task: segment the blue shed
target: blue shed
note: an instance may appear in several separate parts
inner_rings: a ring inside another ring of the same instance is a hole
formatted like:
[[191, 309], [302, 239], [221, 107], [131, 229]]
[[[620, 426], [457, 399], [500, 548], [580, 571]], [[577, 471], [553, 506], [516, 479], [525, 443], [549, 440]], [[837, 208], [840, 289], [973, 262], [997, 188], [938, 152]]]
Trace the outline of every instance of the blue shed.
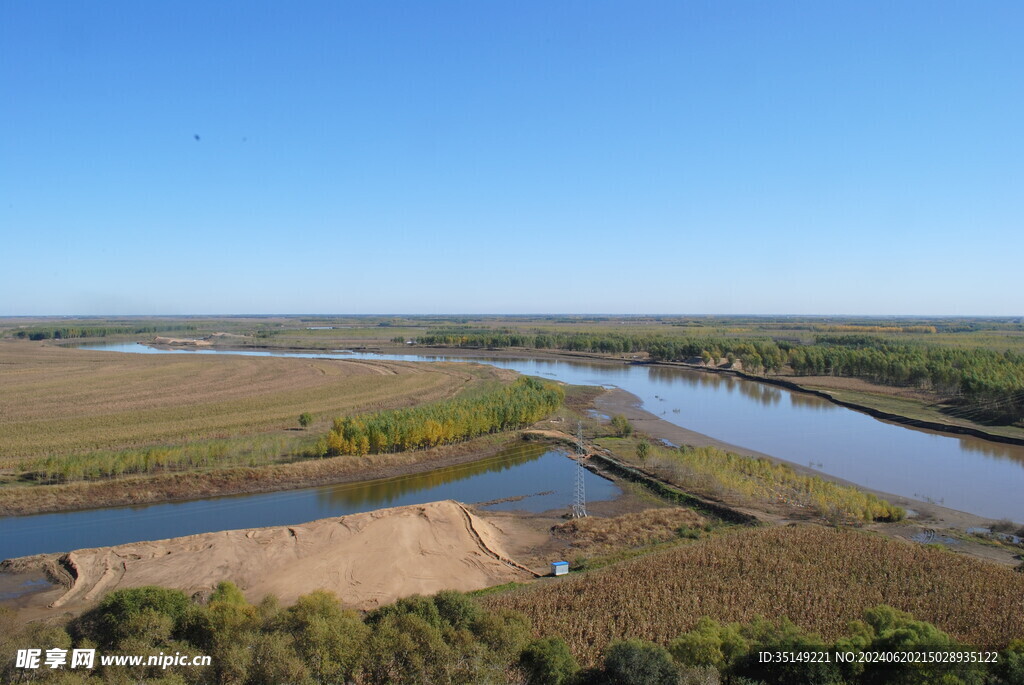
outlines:
[[552, 575], [557, 576], [564, 575], [568, 574], [569, 570], [569, 563], [565, 561], [556, 561], [551, 563]]

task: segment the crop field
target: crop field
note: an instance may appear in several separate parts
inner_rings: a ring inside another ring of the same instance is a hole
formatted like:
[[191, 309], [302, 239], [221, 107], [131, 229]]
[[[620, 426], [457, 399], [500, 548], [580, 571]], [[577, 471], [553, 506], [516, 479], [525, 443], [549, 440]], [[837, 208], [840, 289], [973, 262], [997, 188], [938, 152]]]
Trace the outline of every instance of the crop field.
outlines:
[[947, 551], [901, 542], [862, 532], [806, 526], [780, 528], [734, 529], [702, 540], [566, 578], [548, 580], [481, 598], [490, 609], [508, 608], [526, 614], [542, 634], [561, 635], [582, 662], [593, 664], [601, 650], [613, 640], [639, 638], [665, 644], [696, 625], [702, 615], [726, 622], [747, 622], [759, 615], [772, 620], [785, 616], [802, 628], [819, 633], [826, 640], [835, 639], [868, 608], [884, 603], [908, 612], [967, 643], [996, 647], [1024, 636], [1024, 574]]
[[71, 349], [25, 341], [4, 341], [0, 346], [0, 417], [0, 468], [16, 469], [33, 459], [161, 445], [278, 433], [293, 437], [299, 415], [308, 411], [315, 418], [309, 432], [323, 432], [339, 414], [403, 407], [443, 399], [491, 385], [507, 374], [487, 367], [424, 365], [388, 362], [190, 355], [131, 355]]

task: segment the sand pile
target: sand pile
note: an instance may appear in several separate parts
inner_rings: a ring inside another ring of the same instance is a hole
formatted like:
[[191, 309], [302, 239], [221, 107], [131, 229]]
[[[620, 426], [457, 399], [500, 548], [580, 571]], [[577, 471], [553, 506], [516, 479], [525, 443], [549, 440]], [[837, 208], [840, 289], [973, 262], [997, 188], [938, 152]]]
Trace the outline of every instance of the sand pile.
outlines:
[[334, 591], [347, 606], [368, 609], [411, 594], [430, 594], [443, 589], [472, 590], [530, 577], [530, 572], [510, 561], [502, 546], [503, 533], [452, 500], [313, 521], [295, 526], [226, 531], [169, 539], [21, 558], [10, 562], [12, 570], [48, 569], [51, 575], [61, 575], [69, 589], [49, 606], [74, 611], [84, 609], [115, 589], [152, 585], [181, 589], [189, 594], [210, 592], [219, 581], [232, 580], [253, 603], [272, 593], [287, 605], [303, 594], [320, 588]]

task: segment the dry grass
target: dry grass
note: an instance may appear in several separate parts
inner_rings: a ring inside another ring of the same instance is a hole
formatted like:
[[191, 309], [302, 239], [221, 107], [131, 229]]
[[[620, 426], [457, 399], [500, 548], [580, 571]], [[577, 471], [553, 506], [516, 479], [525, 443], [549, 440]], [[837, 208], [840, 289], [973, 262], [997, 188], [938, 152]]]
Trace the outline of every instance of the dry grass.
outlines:
[[965, 556], [861, 532], [806, 526], [766, 529], [736, 529], [711, 538], [556, 581], [545, 581], [482, 599], [489, 608], [510, 608], [528, 615], [543, 634], [561, 634], [576, 655], [587, 663], [594, 663], [602, 649], [613, 639], [642, 638], [665, 644], [696, 625], [702, 615], [728, 622], [746, 622], [759, 615], [774, 621], [786, 616], [802, 628], [820, 633], [827, 641], [843, 634], [848, 622], [861, 617], [865, 609], [884, 603], [909, 612], [970, 644], [995, 647], [1024, 636], [1024, 574]]
[[678, 539], [681, 533], [687, 533], [702, 528], [708, 521], [694, 510], [682, 508], [655, 508], [608, 518], [589, 517], [571, 520], [553, 527], [552, 531], [555, 536], [570, 541], [572, 553], [584, 559], [608, 555], [624, 550], [656, 544]]
[[299, 413], [312, 412], [320, 421], [310, 429], [324, 428], [339, 414], [407, 406], [446, 398], [501, 377], [503, 373], [489, 368], [390, 362], [192, 355], [133, 355], [62, 348], [37, 343], [4, 341], [0, 345], [0, 468], [9, 468], [30, 457], [75, 454], [281, 431], [296, 426]]

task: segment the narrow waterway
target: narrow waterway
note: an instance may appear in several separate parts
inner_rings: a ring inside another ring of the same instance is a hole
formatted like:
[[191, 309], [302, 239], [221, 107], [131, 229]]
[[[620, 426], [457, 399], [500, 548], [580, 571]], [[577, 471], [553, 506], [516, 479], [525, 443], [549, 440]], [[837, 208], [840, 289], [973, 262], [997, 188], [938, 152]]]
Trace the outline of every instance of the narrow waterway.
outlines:
[[[258, 494], [240, 495], [171, 503], [2, 518], [0, 522], [0, 559], [43, 553], [175, 537], [222, 530], [296, 524], [322, 518], [447, 499], [470, 503], [505, 501], [486, 505], [484, 509], [542, 511], [570, 508], [575, 486], [575, 462], [549, 446], [522, 444], [506, 449], [494, 456], [478, 461], [395, 478]], [[586, 495], [589, 501], [614, 500], [622, 491], [612, 482], [585, 470]]]

